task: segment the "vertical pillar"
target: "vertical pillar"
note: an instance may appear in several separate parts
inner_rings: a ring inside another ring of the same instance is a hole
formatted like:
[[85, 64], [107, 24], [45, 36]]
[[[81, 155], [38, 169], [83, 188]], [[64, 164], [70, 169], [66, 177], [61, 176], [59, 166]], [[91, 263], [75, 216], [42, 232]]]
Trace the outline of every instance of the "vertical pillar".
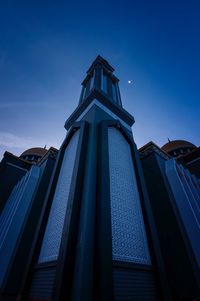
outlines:
[[60, 248], [58, 259], [56, 267], [55, 283], [54, 284], [53, 295], [52, 297], [54, 301], [59, 300], [70, 300], [72, 294], [74, 271], [76, 260], [77, 236], [79, 227], [80, 215], [80, 211], [82, 200], [83, 177], [85, 170], [85, 162], [87, 150], [88, 132], [88, 123], [81, 123], [83, 124], [80, 130], [80, 135], [76, 155], [74, 168], [68, 198], [68, 203], [65, 215], [64, 225], [63, 227]]

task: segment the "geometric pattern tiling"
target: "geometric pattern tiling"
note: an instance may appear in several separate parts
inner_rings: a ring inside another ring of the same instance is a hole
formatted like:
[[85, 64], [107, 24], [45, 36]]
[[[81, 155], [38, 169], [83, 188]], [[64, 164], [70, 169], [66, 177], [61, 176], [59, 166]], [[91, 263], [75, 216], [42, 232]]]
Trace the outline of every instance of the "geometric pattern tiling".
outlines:
[[130, 147], [128, 143], [120, 131], [113, 127], [109, 127], [108, 130], [109, 156], [110, 187], [111, 211], [112, 239], [112, 246], [113, 260], [134, 263], [147, 264], [151, 264], [151, 263], [148, 245], [139, 196], [132, 158]]
[[74, 166], [75, 161], [79, 135], [79, 129], [74, 134], [69, 143], [65, 151], [61, 168], [54, 196], [50, 213], [45, 233], [40, 254], [39, 259], [39, 263], [47, 262], [52, 261], [57, 259], [59, 252], [60, 245], [65, 216], [66, 211], [67, 207], [70, 188]]

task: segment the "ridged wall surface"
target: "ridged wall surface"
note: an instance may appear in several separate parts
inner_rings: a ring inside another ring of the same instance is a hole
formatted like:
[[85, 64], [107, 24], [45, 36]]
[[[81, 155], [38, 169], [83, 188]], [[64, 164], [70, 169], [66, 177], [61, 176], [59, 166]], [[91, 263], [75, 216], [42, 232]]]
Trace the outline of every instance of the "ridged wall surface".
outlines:
[[55, 278], [55, 267], [49, 267], [47, 268], [43, 268], [35, 270], [31, 287], [30, 292], [30, 297], [33, 297], [35, 300], [38, 296], [39, 299], [50, 299], [52, 294], [53, 286]]
[[168, 181], [175, 199], [174, 205], [179, 214], [181, 221], [183, 224], [191, 246], [193, 251], [193, 255], [195, 258], [199, 268], [200, 268], [200, 206], [199, 208], [200, 201], [199, 196], [200, 190], [197, 184], [197, 180], [187, 171], [180, 165], [178, 165], [174, 159], [172, 159], [165, 162], [165, 170]]
[[126, 301], [130, 300], [141, 301], [153, 301], [160, 300], [158, 294], [156, 287], [156, 283], [154, 275], [152, 271], [138, 270], [139, 269], [134, 270], [132, 269], [115, 267], [113, 270], [114, 295], [115, 301]]
[[20, 181], [15, 187], [12, 192], [1, 215], [0, 220], [0, 285], [3, 280], [7, 271], [13, 253], [23, 225], [27, 213], [32, 203], [34, 193], [36, 189], [40, 176], [40, 168], [36, 166], [33, 166]]

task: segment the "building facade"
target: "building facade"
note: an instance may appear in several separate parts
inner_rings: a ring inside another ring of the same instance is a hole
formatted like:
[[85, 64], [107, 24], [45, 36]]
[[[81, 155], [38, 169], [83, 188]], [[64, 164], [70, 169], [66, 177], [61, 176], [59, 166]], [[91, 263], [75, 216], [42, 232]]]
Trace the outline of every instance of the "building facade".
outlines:
[[200, 180], [169, 155], [152, 142], [150, 142], [139, 150], [144, 176], [158, 235], [159, 243], [161, 250], [165, 273], [171, 292], [171, 298], [174, 300], [198, 300], [199, 294], [199, 274], [200, 258], [199, 254], [200, 237], [199, 233], [200, 193]]
[[[138, 152], [133, 137], [131, 127], [134, 123], [134, 118], [123, 108], [120, 95], [118, 78], [114, 74], [114, 68], [99, 55], [89, 69], [82, 85], [82, 90], [78, 106], [65, 123], [67, 134], [57, 155], [48, 153], [37, 163], [33, 165], [15, 186], [7, 201], [0, 218], [0, 234], [3, 239], [0, 248], [0, 263], [2, 267], [0, 275], [1, 300], [53, 300], [100, 300], [104, 301], [117, 300], [193, 300], [199, 296], [199, 264], [198, 245], [200, 245], [199, 234], [199, 199], [200, 193], [199, 180], [174, 162], [169, 156], [157, 147], [144, 149]], [[160, 159], [159, 165], [154, 159], [152, 165], [146, 164], [148, 156], [157, 156], [159, 152]], [[187, 181], [180, 180], [180, 172]], [[180, 206], [183, 198], [185, 207]], [[189, 217], [184, 212], [190, 212]], [[180, 261], [178, 255], [181, 251]], [[180, 290], [183, 283], [184, 289]]]

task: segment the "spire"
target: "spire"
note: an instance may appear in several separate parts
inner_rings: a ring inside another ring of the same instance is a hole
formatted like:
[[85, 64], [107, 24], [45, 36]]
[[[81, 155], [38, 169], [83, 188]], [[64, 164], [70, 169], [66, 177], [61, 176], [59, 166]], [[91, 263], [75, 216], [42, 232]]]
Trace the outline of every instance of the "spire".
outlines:
[[113, 72], [115, 69], [103, 58], [99, 55], [98, 55], [90, 67], [87, 72], [88, 73], [94, 68], [98, 65], [100, 65], [104, 66], [104, 68], [111, 72]]
[[79, 104], [82, 104], [94, 90], [100, 92], [103, 96], [107, 98], [107, 100], [119, 106], [122, 106], [121, 101], [120, 93], [118, 84], [119, 80], [113, 73], [114, 72], [114, 68], [103, 58], [99, 55], [98, 55], [88, 70], [85, 78], [82, 83], [83, 88], [81, 94]]
[[86, 113], [90, 110], [92, 106], [96, 105], [102, 108], [103, 105], [103, 111], [108, 111], [116, 116], [125, 122], [128, 126], [132, 126], [134, 122], [134, 117], [125, 110], [123, 109], [121, 101], [119, 86], [119, 80], [114, 74], [114, 69], [105, 59], [98, 55], [91, 65], [87, 72], [86, 71], [86, 76], [82, 83], [82, 89], [78, 106], [75, 110], [65, 122], [65, 128], [68, 130], [72, 125], [76, 121], [80, 121]]

